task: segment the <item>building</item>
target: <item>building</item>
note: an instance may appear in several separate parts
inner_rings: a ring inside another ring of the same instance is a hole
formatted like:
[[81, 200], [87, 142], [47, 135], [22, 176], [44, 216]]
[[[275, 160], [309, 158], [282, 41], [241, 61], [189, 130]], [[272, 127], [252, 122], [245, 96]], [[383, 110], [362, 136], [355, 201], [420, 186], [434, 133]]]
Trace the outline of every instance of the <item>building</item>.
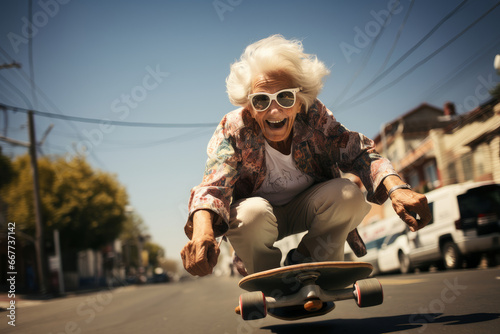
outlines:
[[500, 184], [500, 105], [497, 101], [493, 100], [458, 118], [452, 127], [432, 130], [428, 140], [433, 143], [436, 153], [436, 161], [440, 175], [440, 185], [446, 185], [471, 181], [494, 181]]
[[440, 109], [431, 105], [424, 103], [393, 121], [386, 124], [381, 127], [381, 132], [374, 140], [376, 144], [377, 151], [390, 160], [398, 172], [413, 188], [423, 192], [441, 186], [439, 178], [439, 174], [436, 159], [436, 151], [430, 136], [432, 130], [451, 127], [456, 120], [453, 104], [450, 103], [446, 104], [444, 109]]
[[[427, 104], [423, 104], [381, 127], [381, 133], [374, 139], [378, 152], [390, 159], [397, 171], [417, 192], [424, 193], [446, 185], [471, 181], [492, 181], [500, 183], [500, 104], [497, 99], [493, 99], [466, 114], [456, 115], [453, 103], [445, 103], [443, 110]], [[384, 206], [373, 205], [372, 210], [363, 221], [362, 225], [378, 220], [393, 214], [389, 200]]]

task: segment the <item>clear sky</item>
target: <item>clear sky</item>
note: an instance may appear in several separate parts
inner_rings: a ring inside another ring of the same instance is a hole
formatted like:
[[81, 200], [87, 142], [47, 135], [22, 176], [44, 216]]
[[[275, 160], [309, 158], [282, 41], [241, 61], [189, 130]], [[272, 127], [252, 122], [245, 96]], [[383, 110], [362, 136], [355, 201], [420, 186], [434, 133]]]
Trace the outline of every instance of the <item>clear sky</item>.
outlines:
[[[228, 112], [236, 108], [228, 102], [225, 86], [230, 64], [238, 58], [248, 44], [276, 33], [302, 40], [306, 52], [316, 54], [332, 71], [319, 98], [330, 108], [342, 124], [373, 138], [382, 125], [425, 102], [440, 107], [447, 101], [453, 101], [461, 114], [489, 99], [487, 90], [500, 80], [493, 67], [494, 56], [500, 52], [500, 7], [497, 0], [399, 1], [390, 0], [340, 1], [252, 1], [248, 0], [162, 1], [33, 0], [32, 69], [30, 69], [28, 37], [28, 0], [0, 0], [0, 64], [16, 61], [22, 64], [22, 69], [0, 69], [0, 103], [62, 115], [127, 122], [190, 124], [216, 124]], [[154, 242], [163, 246], [169, 258], [176, 258], [187, 240], [183, 232], [190, 189], [201, 181], [206, 155], [206, 146], [214, 130], [214, 125], [195, 128], [108, 126], [36, 116], [36, 130], [38, 140], [51, 123], [55, 125], [42, 146], [43, 154], [73, 155], [76, 150], [86, 155], [94, 167], [116, 174], [130, 195], [130, 203], [147, 224]], [[9, 112], [0, 116], [0, 134], [27, 142], [26, 114]], [[1, 142], [4, 154], [13, 156], [27, 151]], [[34, 94], [28, 79], [32, 70], [37, 89]], [[391, 17], [387, 19], [388, 8], [394, 8]]]

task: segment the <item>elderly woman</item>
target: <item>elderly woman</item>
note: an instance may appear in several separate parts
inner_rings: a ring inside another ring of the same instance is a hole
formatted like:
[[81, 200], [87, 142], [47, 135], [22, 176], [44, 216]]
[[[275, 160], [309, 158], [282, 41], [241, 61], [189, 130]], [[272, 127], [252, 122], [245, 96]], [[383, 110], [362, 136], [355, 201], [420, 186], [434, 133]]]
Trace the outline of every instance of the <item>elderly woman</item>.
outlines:
[[[359, 177], [367, 191], [367, 200], [381, 205], [389, 196], [397, 213], [414, 232], [426, 225], [431, 216], [425, 196], [414, 192], [400, 178], [390, 163], [375, 151], [373, 142], [361, 134], [347, 130], [317, 98], [323, 84], [323, 80], [329, 73], [324, 64], [315, 57], [304, 53], [300, 42], [274, 35], [248, 46], [238, 62], [233, 64], [227, 80], [227, 89], [230, 101], [240, 107], [223, 118], [208, 145], [208, 158], [202, 183], [192, 189], [189, 205], [189, 218], [184, 230], [190, 240], [181, 252], [184, 266], [190, 274], [202, 276], [210, 274], [217, 261], [219, 249], [215, 238], [226, 235], [248, 274], [279, 267], [282, 256], [281, 251], [273, 246], [275, 242], [289, 235], [307, 231], [297, 247], [287, 254], [285, 265], [313, 261], [342, 261], [344, 253], [344, 244], [347, 239], [356, 254], [362, 255], [367, 251], [355, 229], [371, 208], [358, 186], [341, 176], [341, 172], [352, 173]], [[422, 219], [416, 220], [409, 212], [416, 212]]]

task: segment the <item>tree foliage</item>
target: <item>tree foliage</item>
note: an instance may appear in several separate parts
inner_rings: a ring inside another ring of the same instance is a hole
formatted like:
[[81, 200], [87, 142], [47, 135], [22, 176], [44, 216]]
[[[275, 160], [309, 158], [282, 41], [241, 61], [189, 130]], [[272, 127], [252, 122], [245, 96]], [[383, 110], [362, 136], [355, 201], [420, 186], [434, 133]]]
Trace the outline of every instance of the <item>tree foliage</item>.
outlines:
[[164, 249], [159, 245], [155, 243], [151, 242], [146, 242], [145, 246], [144, 248], [148, 251], [149, 257], [149, 265], [156, 267], [160, 265], [160, 259], [164, 258], [165, 254], [164, 253]]
[[[93, 169], [83, 158], [75, 157], [70, 162], [61, 157], [51, 158], [44, 157], [38, 160], [41, 207], [42, 205], [42, 216], [47, 236], [53, 229], [59, 229], [61, 238], [61, 246], [65, 249], [79, 250], [89, 248], [96, 249], [115, 239], [120, 234], [125, 217], [125, 208], [128, 202], [128, 198], [125, 188], [121, 186], [114, 175]], [[33, 194], [33, 180], [29, 155], [24, 155], [16, 158], [12, 164], [14, 175], [11, 182], [1, 190], [1, 194], [8, 207], [7, 214], [9, 221], [15, 221], [18, 228], [29, 235], [34, 235], [35, 229], [35, 222]]]
[[0, 153], [0, 189], [11, 181], [14, 175], [14, 172], [10, 159]]

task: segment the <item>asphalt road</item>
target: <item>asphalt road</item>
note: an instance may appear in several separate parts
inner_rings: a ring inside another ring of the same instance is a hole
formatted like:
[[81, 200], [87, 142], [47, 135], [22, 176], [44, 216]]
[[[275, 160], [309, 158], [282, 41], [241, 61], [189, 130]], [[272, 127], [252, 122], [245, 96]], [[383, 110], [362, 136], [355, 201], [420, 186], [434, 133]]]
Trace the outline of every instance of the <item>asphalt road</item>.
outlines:
[[233, 312], [242, 291], [237, 286], [238, 278], [212, 277], [187, 281], [182, 283], [124, 287], [82, 295], [78, 295], [44, 301], [17, 301], [15, 328], [7, 324], [9, 311], [1, 310], [0, 315], [0, 333], [11, 333], [77, 334], [84, 333], [101, 334], [153, 333], [228, 334], [272, 333], [468, 333], [497, 333], [500, 326], [500, 267], [490, 269], [479, 269], [378, 277], [384, 288], [384, 303], [379, 306], [361, 309], [352, 301], [338, 301], [335, 311], [323, 316], [292, 322], [282, 321], [269, 316], [265, 319], [245, 322]]

